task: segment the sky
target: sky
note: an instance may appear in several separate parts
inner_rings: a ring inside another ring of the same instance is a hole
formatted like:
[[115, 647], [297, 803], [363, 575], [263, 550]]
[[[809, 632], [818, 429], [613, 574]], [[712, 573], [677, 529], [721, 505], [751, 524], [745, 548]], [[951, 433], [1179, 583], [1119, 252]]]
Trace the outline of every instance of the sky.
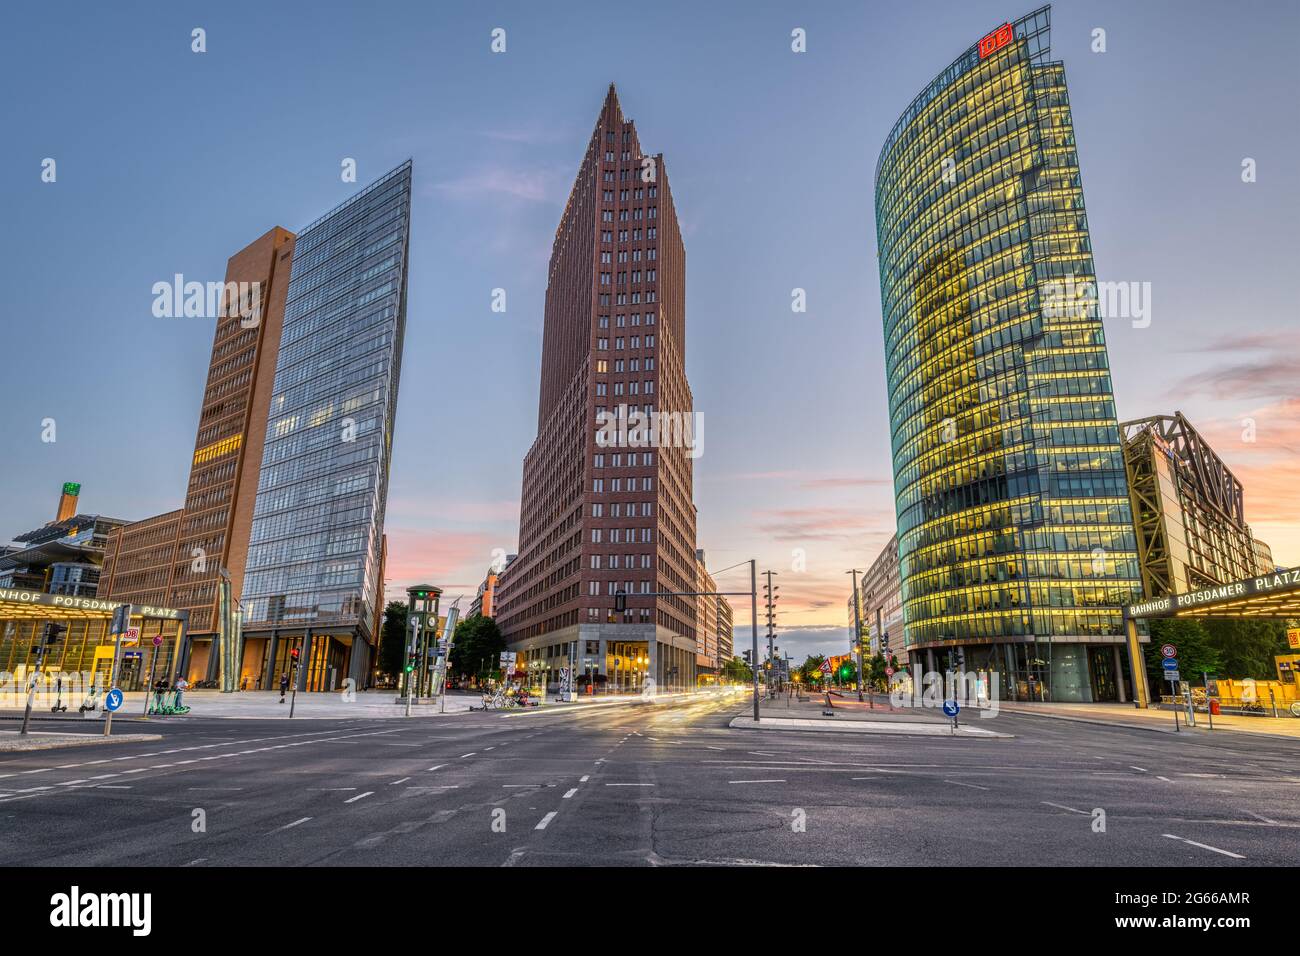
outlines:
[[[892, 124], [924, 85], [986, 32], [1033, 9], [1001, 0], [887, 3], [346, 3], [47, 3], [5, 7], [0, 41], [5, 147], [0, 153], [0, 273], [9, 292], [3, 338], [5, 413], [0, 416], [0, 538], [50, 521], [62, 482], [82, 482], [82, 510], [134, 520], [182, 506], [211, 344], [212, 320], [154, 318], [152, 286], [173, 276], [220, 281], [228, 257], [276, 224], [295, 231], [408, 157], [414, 160], [408, 315], [387, 517], [390, 595], [420, 579], [471, 598], [497, 549], [515, 551], [523, 455], [535, 437], [543, 307], [550, 242], [609, 82], [648, 152], [664, 152], [687, 248], [687, 371], [705, 426], [704, 454], [694, 463], [699, 544], [713, 569], [750, 559], [779, 573], [781, 653], [837, 652], [846, 646], [847, 568], [868, 566], [894, 531], [894, 514], [872, 191], [876, 157]], [[1054, 3], [1053, 56], [1065, 61], [1098, 277], [1149, 288], [1150, 324], [1106, 320], [1120, 420], [1183, 410], [1244, 482], [1248, 520], [1282, 565], [1300, 562], [1300, 390], [1296, 383], [1300, 123], [1294, 58], [1300, 10], [1295, 3], [1125, 2]], [[719, 578], [723, 591], [749, 588], [743, 568]], [[807, 312], [791, 312], [792, 289], [806, 290]], [[342, 182], [343, 160], [357, 161], [357, 183]], [[206, 31], [206, 53], [191, 51], [193, 29]], [[791, 51], [793, 29], [806, 31], [806, 53]], [[506, 289], [506, 312], [491, 311], [495, 288]], [[748, 631], [748, 602], [739, 599], [735, 621]], [[491, 52], [495, 28], [505, 30], [505, 53]], [[42, 182], [44, 159], [55, 159], [56, 181]]]

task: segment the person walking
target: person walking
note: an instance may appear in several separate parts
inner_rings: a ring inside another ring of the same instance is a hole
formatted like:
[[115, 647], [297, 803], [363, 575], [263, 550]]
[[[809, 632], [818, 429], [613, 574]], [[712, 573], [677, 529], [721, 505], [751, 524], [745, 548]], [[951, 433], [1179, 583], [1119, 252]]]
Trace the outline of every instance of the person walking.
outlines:
[[282, 673], [279, 684], [280, 692], [280, 696], [279, 703], [282, 704], [285, 702], [285, 697], [289, 684], [289, 678], [287, 673]]

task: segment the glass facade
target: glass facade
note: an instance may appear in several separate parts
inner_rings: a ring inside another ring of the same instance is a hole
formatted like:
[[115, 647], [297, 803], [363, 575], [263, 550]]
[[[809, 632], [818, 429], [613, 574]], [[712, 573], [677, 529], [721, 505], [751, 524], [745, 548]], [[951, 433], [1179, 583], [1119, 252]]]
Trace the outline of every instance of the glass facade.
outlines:
[[371, 640], [377, 606], [382, 599], [382, 536], [404, 328], [412, 164], [408, 161], [302, 231], [296, 238], [243, 587], [244, 632], [273, 628], [350, 630]]
[[1001, 671], [1005, 686], [1043, 696], [1088, 698], [1086, 655], [1052, 645], [1122, 641], [1122, 605], [1140, 594], [1134, 534], [1102, 325], [1097, 309], [1092, 256], [1063, 64], [1050, 60], [1048, 7], [998, 29], [965, 52], [916, 98], [889, 134], [877, 168], [875, 195], [906, 646], [963, 652], [965, 664]]

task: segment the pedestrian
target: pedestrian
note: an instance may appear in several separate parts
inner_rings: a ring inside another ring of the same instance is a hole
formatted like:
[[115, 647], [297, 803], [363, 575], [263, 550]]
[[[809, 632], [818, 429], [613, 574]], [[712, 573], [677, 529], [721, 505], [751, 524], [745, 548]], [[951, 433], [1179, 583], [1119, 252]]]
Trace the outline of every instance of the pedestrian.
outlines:
[[181, 704], [182, 697], [185, 690], [189, 689], [189, 683], [184, 676], [179, 676], [174, 685], [176, 692], [175, 706], [179, 708]]
[[289, 678], [287, 673], [282, 673], [279, 684], [280, 690], [280, 696], [279, 703], [283, 704], [285, 701], [285, 696], [289, 683]]

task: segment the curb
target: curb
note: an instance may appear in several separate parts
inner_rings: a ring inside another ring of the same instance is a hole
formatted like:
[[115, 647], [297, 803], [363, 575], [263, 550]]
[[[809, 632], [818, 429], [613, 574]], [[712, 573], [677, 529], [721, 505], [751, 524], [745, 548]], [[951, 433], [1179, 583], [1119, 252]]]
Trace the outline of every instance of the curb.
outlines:
[[133, 733], [106, 737], [101, 734], [74, 735], [68, 734], [53, 738], [47, 735], [11, 738], [0, 738], [0, 753], [28, 752], [86, 746], [107, 745], [119, 743], [132, 743], [153, 742], [163, 740], [160, 734], [137, 734]]
[[[1036, 713], [1029, 711], [1003, 709], [1002, 712], [1010, 715], [1062, 720], [1115, 728], [1139, 730], [1168, 735], [1180, 733], [1170, 729], [1141, 724], [1125, 723], [1071, 715]], [[1295, 743], [1300, 742], [1298, 737], [1230, 727], [1220, 727], [1213, 731], [1200, 725], [1190, 728], [1180, 722], [1184, 732], [1209, 736], [1216, 733], [1233, 733]]]

